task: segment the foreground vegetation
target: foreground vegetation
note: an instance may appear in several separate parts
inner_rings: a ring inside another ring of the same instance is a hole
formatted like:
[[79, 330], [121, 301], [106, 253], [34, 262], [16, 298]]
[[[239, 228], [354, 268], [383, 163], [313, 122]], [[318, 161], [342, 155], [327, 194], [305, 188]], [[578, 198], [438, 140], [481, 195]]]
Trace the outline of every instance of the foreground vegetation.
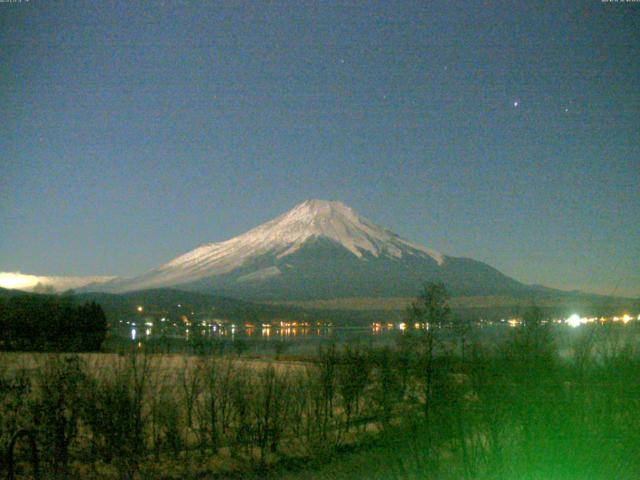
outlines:
[[[134, 352], [125, 355], [3, 354], [0, 373], [1, 431], [2, 445], [8, 445], [11, 436], [22, 428], [33, 433], [38, 450], [40, 475], [47, 478], [220, 478], [235, 475], [239, 477], [336, 478], [436, 478], [440, 479], [585, 478], [636, 478], [640, 468], [640, 359], [636, 346], [626, 341], [629, 332], [615, 325], [584, 328], [569, 359], [558, 358], [552, 331], [532, 317], [523, 327], [509, 330], [497, 346], [475, 343], [470, 332], [441, 329], [431, 336], [421, 332], [401, 336], [394, 348], [370, 349], [353, 347], [321, 349], [313, 363], [249, 362], [233, 356], [172, 357]], [[32, 475], [30, 447], [26, 435], [17, 441], [15, 452], [17, 474]], [[8, 461], [6, 452], [2, 462], [5, 475]]]

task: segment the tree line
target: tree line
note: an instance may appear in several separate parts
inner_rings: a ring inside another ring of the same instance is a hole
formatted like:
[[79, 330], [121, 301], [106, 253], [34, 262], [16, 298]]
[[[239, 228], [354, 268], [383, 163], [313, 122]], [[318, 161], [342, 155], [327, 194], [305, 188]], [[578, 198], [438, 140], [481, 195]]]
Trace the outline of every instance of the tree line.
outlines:
[[93, 302], [78, 304], [72, 296], [60, 295], [23, 294], [4, 298], [0, 297], [0, 349], [22, 351], [65, 351], [74, 352], [99, 350], [107, 334], [107, 321], [101, 306]]

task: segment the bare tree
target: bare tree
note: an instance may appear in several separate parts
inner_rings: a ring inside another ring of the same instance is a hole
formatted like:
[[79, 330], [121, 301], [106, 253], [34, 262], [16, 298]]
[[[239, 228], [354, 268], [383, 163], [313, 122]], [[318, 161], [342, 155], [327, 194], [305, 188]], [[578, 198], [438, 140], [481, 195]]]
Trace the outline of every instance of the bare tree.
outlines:
[[418, 297], [409, 305], [408, 314], [410, 322], [419, 324], [423, 330], [423, 346], [421, 370], [423, 374], [424, 390], [424, 417], [428, 420], [433, 398], [434, 374], [434, 347], [435, 333], [446, 325], [450, 315], [449, 296], [443, 283], [427, 283]]

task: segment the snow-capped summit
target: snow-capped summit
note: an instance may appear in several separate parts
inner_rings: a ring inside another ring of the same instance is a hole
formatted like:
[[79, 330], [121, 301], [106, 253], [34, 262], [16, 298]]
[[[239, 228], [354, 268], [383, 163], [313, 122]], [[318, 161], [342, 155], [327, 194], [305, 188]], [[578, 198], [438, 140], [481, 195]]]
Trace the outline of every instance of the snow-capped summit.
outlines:
[[[360, 216], [353, 209], [338, 201], [308, 200], [299, 204], [289, 211], [245, 233], [226, 241], [202, 245], [141, 276], [128, 280], [115, 282], [111, 287], [117, 291], [132, 290], [170, 286], [193, 282], [206, 277], [223, 275], [243, 266], [250, 260], [262, 255], [270, 255], [280, 260], [298, 251], [309, 241], [320, 239], [328, 240], [345, 249], [360, 260], [367, 253], [374, 257], [385, 256], [400, 258], [404, 255], [428, 256], [441, 265], [445, 258], [439, 253], [408, 241]], [[268, 275], [279, 274], [272, 268], [264, 272]]]
[[173, 287], [204, 291], [212, 291], [242, 298], [329, 298], [339, 296], [377, 296], [414, 295], [425, 280], [436, 280], [462, 285], [459, 291], [474, 292], [488, 284], [504, 284], [505, 288], [511, 288], [518, 283], [486, 265], [472, 260], [449, 257], [407, 240], [359, 215], [353, 210], [339, 201], [307, 200], [285, 213], [243, 234], [223, 242], [204, 244], [142, 275], [101, 285], [100, 290], [119, 292], [167, 287]]
[[[362, 257], [364, 251], [376, 257], [384, 253], [401, 258], [403, 249], [410, 248], [428, 254], [442, 264], [443, 255], [407, 241], [361, 217], [353, 210], [339, 201], [307, 200], [286, 213], [229, 241], [201, 247], [216, 250], [219, 245], [239, 247], [249, 245], [256, 251], [278, 251], [278, 258], [294, 253], [309, 239], [321, 237], [331, 240], [347, 249], [357, 257]], [[203, 254], [204, 250], [198, 249], [197, 255]], [[180, 257], [173, 262], [179, 261]]]

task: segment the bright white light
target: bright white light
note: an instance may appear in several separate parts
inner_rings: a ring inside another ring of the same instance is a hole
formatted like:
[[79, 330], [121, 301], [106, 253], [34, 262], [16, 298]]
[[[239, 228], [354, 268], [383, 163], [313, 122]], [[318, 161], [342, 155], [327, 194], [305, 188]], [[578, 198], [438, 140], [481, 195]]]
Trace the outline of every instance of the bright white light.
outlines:
[[136, 338], [136, 330], [137, 329], [133, 328], [131, 330], [131, 336], [132, 340], [135, 340]]
[[24, 274], [17, 272], [0, 272], [0, 287], [10, 289], [26, 290], [28, 291], [32, 290], [39, 284], [45, 287], [51, 287], [56, 291], [63, 291], [84, 286], [90, 283], [101, 283], [112, 279], [115, 277], [72, 277], [40, 276]]
[[10, 289], [32, 289], [38, 282], [38, 277], [30, 275], [26, 275], [18, 273], [1, 272], [0, 275], [0, 287]]
[[519, 101], [514, 101], [513, 104], [513, 105], [516, 109], [519, 105]]
[[579, 326], [583, 323], [582, 320], [579, 315], [575, 314], [573, 314], [565, 320], [566, 323], [572, 327], [575, 328]]

